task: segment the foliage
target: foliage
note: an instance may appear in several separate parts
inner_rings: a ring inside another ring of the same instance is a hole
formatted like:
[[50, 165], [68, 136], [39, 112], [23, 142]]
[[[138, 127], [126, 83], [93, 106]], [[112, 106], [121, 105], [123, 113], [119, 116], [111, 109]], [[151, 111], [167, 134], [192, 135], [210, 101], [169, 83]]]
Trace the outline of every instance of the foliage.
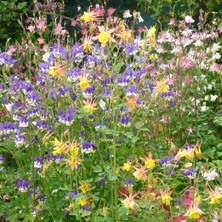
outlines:
[[9, 39], [19, 39], [21, 38], [22, 30], [20, 26], [17, 21], [20, 17], [22, 13], [24, 13], [28, 10], [28, 6], [27, 1], [22, 1], [22, 2], [17, 0], [5, 1], [1, 0], [0, 3], [0, 21], [1, 25], [0, 32], [0, 47], [2, 50], [5, 46], [5, 42]]

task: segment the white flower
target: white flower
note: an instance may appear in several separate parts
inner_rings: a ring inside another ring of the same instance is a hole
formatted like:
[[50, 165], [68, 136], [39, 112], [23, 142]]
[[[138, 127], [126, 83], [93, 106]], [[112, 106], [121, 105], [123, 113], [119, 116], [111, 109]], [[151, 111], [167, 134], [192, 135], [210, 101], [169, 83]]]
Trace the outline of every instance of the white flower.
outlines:
[[206, 101], [210, 100], [209, 99], [209, 95], [206, 95], [204, 99]]
[[207, 108], [206, 106], [201, 106], [201, 111], [204, 112], [208, 109]]
[[132, 14], [130, 14], [130, 10], [125, 10], [123, 14], [123, 18], [128, 18], [132, 17]]
[[215, 180], [216, 177], [219, 177], [218, 173], [214, 170], [213, 170], [211, 171], [210, 171], [203, 173], [203, 176], [205, 180], [210, 181]]
[[218, 97], [217, 95], [210, 95], [210, 99], [213, 103]]
[[188, 23], [194, 23], [194, 21], [192, 17], [190, 16], [185, 16], [185, 22]]

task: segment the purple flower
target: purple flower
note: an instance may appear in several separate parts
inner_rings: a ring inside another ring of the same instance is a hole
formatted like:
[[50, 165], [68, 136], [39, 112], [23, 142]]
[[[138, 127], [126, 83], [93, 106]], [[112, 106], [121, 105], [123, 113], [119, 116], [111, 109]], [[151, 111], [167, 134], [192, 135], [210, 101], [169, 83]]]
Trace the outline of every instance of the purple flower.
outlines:
[[136, 180], [130, 179], [126, 179], [122, 181], [121, 184], [126, 187], [133, 187], [136, 182]]
[[39, 203], [44, 203], [46, 198], [46, 195], [44, 194], [40, 194], [42, 195], [39, 195], [38, 199]]
[[95, 94], [95, 88], [93, 87], [87, 87], [83, 92], [83, 96], [86, 98], [90, 98], [93, 94], [94, 92]]
[[135, 86], [131, 85], [127, 88], [129, 89], [124, 89], [125, 93], [126, 91], [126, 96], [130, 97], [134, 97], [138, 95], [138, 91], [140, 91], [136, 89]]
[[196, 168], [190, 167], [186, 169], [183, 171], [183, 173], [184, 175], [191, 179], [193, 179], [195, 177], [197, 170]]
[[16, 181], [16, 187], [17, 187], [19, 191], [24, 192], [26, 192], [27, 191], [30, 184], [30, 180], [23, 180], [22, 178], [18, 178]]
[[84, 57], [84, 50], [82, 46], [78, 43], [75, 43], [75, 44], [72, 49], [72, 59], [76, 62], [81, 62]]
[[124, 126], [128, 126], [126, 127], [130, 126], [131, 122], [130, 124], [131, 116], [129, 115], [122, 115], [124, 116], [120, 116], [118, 119], [120, 123]]
[[60, 110], [58, 113], [58, 121], [68, 126], [69, 126], [73, 123], [76, 112], [77, 111], [73, 108], [71, 107], [67, 109], [67, 111]]
[[19, 121], [19, 127], [24, 128], [28, 127], [29, 123], [28, 122], [28, 118], [26, 117], [21, 117]]
[[54, 161], [57, 163], [58, 163], [65, 157], [63, 155], [59, 154], [58, 154], [54, 157]]
[[13, 132], [15, 132], [16, 128], [14, 124], [15, 123], [10, 122], [6, 122], [2, 124], [0, 124], [0, 135], [8, 135]]
[[105, 179], [103, 178], [102, 180], [101, 178], [98, 182], [99, 187], [100, 186], [104, 186], [105, 184]]
[[97, 149], [97, 148], [93, 143], [86, 141], [85, 141], [82, 143], [82, 147], [81, 152], [84, 153], [88, 153], [86, 154], [91, 153], [92, 153], [96, 151]]
[[129, 77], [126, 75], [120, 75], [118, 79], [118, 85], [120, 85], [122, 87], [126, 86], [130, 81], [130, 77]]
[[25, 141], [25, 137], [19, 132], [16, 132], [14, 140], [16, 148], [17, 147], [22, 147], [20, 146], [24, 145]]
[[52, 54], [54, 54], [52, 55], [56, 57], [61, 56], [64, 60], [68, 59], [68, 51], [60, 45], [54, 45], [51, 51]]
[[67, 74], [68, 81], [72, 82], [76, 82], [78, 80], [79, 76], [83, 75], [82, 74], [82, 70], [78, 67], [76, 67], [74, 68], [69, 70]]
[[28, 104], [33, 105], [31, 106], [36, 106], [36, 103], [40, 102], [41, 100], [37, 93], [38, 92], [32, 91], [30, 92], [28, 92], [26, 96], [26, 97]]
[[112, 93], [109, 91], [108, 87], [105, 87], [104, 91], [100, 94], [98, 95], [101, 97], [112, 97]]
[[3, 156], [3, 155], [0, 154], [0, 164], [3, 164], [5, 159]]
[[173, 91], [171, 90], [170, 90], [166, 92], [162, 92], [162, 97], [169, 97], [173, 95]]
[[68, 198], [74, 199], [79, 192], [76, 190], [75, 190], [71, 192], [67, 192], [65, 198], [66, 199], [70, 199]]
[[34, 160], [34, 168], [39, 169], [41, 169], [43, 164], [43, 158], [41, 157], [36, 157]]

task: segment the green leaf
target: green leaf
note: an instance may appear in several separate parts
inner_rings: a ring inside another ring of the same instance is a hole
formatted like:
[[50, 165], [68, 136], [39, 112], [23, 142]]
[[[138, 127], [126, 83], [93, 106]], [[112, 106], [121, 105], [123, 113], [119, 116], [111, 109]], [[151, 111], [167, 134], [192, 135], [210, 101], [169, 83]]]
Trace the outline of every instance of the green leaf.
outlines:
[[102, 169], [100, 165], [98, 165], [93, 168], [93, 172], [99, 173], [102, 172]]
[[19, 3], [17, 7], [20, 11], [21, 10], [23, 9], [27, 6], [27, 2], [21, 2], [23, 3]]

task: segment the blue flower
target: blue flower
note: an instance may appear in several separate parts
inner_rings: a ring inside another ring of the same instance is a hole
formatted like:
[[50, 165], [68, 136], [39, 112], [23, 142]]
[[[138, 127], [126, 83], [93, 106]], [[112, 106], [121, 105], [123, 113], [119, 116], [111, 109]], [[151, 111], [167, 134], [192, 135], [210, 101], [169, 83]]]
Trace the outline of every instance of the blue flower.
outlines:
[[91, 153], [92, 153], [96, 151], [97, 149], [97, 148], [93, 143], [86, 141], [85, 141], [82, 143], [82, 147], [81, 152], [84, 153], [88, 153], [86, 154]]

